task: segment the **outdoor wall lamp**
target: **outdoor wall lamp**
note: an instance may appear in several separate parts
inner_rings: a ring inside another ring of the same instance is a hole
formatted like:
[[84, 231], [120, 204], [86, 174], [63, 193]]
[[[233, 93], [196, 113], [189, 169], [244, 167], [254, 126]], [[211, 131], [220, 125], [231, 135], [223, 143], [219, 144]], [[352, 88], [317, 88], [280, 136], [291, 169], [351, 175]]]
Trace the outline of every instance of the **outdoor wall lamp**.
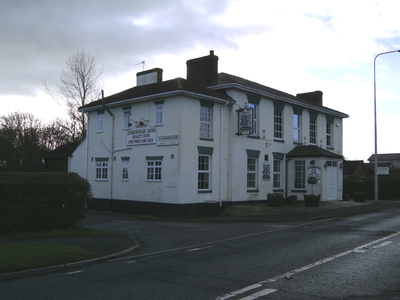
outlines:
[[141, 118], [140, 121], [133, 121], [131, 118], [130, 121], [128, 124], [129, 128], [130, 127], [134, 124], [132, 123], [136, 124], [139, 124], [140, 127], [144, 127], [143, 126], [150, 121], [143, 118]]
[[393, 51], [385, 52], [377, 54], [374, 59], [374, 74], [373, 72], [374, 78], [374, 137], [375, 141], [374, 144], [375, 150], [374, 167], [375, 171], [374, 174], [374, 193], [375, 191], [374, 200], [376, 202], [378, 202], [378, 161], [377, 140], [377, 114], [376, 93], [376, 59], [381, 55], [393, 53], [397, 52], [400, 53], [400, 50], [395, 50]]

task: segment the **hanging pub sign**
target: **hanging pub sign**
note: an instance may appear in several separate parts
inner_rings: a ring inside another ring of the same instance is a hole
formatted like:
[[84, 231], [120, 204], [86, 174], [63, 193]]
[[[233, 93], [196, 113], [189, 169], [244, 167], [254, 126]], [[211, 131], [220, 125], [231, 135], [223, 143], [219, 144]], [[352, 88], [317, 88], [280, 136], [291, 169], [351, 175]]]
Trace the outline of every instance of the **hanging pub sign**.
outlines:
[[157, 131], [155, 127], [151, 127], [147, 124], [140, 122], [127, 132], [127, 146], [143, 145], [150, 144], [155, 144], [157, 141]]
[[247, 135], [252, 133], [253, 131], [253, 109], [246, 104], [243, 107], [238, 110], [237, 109], [238, 115], [238, 131], [237, 135]]

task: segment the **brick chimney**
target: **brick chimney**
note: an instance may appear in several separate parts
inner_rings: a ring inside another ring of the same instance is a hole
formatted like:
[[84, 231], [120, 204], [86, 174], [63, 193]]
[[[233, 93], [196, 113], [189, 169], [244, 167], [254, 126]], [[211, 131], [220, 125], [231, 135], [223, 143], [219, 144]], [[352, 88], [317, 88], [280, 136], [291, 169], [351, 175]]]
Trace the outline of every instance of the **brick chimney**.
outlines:
[[218, 81], [218, 56], [215, 56], [213, 50], [211, 50], [209, 55], [203, 57], [192, 59], [187, 61], [187, 80], [198, 84], [206, 87], [210, 86], [214, 84]]
[[300, 101], [307, 102], [315, 105], [322, 106], [322, 100], [323, 92], [321, 91], [313, 91], [315, 92], [301, 93], [295, 96], [301, 98]]
[[153, 69], [144, 71], [136, 73], [137, 82], [137, 86], [140, 86], [154, 83], [158, 83], [162, 82], [162, 76], [163, 70], [159, 68], [155, 68]]

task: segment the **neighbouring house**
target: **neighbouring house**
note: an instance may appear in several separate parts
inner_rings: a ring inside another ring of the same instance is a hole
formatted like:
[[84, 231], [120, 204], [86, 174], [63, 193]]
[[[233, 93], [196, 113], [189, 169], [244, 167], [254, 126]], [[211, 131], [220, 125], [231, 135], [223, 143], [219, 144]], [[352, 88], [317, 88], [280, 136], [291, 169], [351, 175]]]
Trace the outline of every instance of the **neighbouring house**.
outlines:
[[343, 155], [342, 150], [343, 120], [347, 114], [325, 107], [322, 102], [322, 91], [291, 95], [227, 73], [218, 73], [218, 57], [211, 50], [209, 55], [187, 61], [187, 77], [163, 81], [162, 76], [163, 70], [158, 68], [137, 73], [137, 86], [100, 99], [79, 108], [88, 115], [87, 137], [75, 151], [71, 163], [71, 169], [90, 181], [94, 197], [89, 205], [89, 209], [126, 213], [158, 215], [179, 215], [189, 216], [215, 212], [221, 206], [267, 200], [267, 193], [282, 193], [286, 196], [297, 196], [302, 201], [303, 194], [312, 192], [307, 180], [311, 175], [318, 179], [313, 192], [321, 194], [321, 200], [340, 200], [343, 192]]
[[55, 149], [51, 151], [44, 155], [42, 159], [44, 166], [44, 172], [71, 172], [70, 165], [71, 167], [71, 159], [74, 152], [80, 143], [81, 142], [70, 142]]
[[381, 175], [392, 175], [399, 176], [400, 170], [400, 153], [387, 153], [385, 154], [379, 154], [375, 155], [375, 154], [371, 155], [368, 159], [369, 163], [368, 162], [367, 166], [371, 171], [373, 174], [375, 171], [375, 159], [377, 155], [378, 169], [378, 174]]
[[351, 161], [345, 160], [344, 162], [343, 173], [343, 177], [346, 178], [363, 178], [372, 177], [372, 175], [363, 160], [357, 160]]

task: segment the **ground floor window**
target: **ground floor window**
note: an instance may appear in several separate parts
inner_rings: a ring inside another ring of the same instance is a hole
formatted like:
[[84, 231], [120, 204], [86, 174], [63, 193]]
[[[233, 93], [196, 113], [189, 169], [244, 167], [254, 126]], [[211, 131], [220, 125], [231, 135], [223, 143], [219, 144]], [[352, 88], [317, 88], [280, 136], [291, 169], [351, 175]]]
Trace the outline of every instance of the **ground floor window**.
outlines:
[[297, 189], [305, 189], [305, 179], [306, 175], [305, 168], [305, 161], [301, 160], [294, 162], [294, 188]]
[[123, 157], [121, 158], [122, 164], [122, 180], [124, 181], [128, 181], [129, 179], [129, 157]]
[[247, 189], [256, 189], [257, 185], [257, 158], [255, 157], [247, 157]]
[[158, 157], [146, 157], [147, 165], [147, 181], [161, 181], [162, 179], [162, 158]]
[[273, 188], [281, 188], [282, 169], [282, 160], [274, 159], [273, 166]]
[[199, 154], [198, 159], [198, 190], [209, 190], [211, 189], [210, 182], [210, 170], [211, 170], [210, 166], [211, 160], [211, 156], [206, 154]]
[[96, 174], [95, 176], [96, 180], [108, 180], [108, 158], [97, 158], [95, 159], [96, 163]]

